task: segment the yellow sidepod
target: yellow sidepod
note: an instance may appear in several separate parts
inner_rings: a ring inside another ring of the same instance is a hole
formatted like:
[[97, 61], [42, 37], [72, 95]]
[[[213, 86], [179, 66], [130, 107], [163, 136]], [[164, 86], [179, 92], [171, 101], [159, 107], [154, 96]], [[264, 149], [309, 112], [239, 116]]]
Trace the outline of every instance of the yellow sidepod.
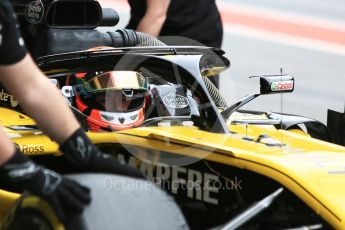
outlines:
[[345, 194], [345, 148], [340, 146], [317, 140], [303, 135], [299, 135], [288, 131], [278, 131], [271, 137], [284, 144], [280, 147], [270, 146], [245, 139], [246, 135], [241, 135], [237, 134], [231, 135], [218, 134], [201, 131], [193, 127], [155, 127], [153, 128], [141, 128], [124, 131], [115, 139], [123, 144], [132, 144], [147, 148], [154, 148], [163, 151], [167, 149], [178, 154], [195, 157], [250, 170], [273, 179], [278, 182], [291, 191], [334, 227], [337, 228], [345, 228], [345, 197], [342, 195]]

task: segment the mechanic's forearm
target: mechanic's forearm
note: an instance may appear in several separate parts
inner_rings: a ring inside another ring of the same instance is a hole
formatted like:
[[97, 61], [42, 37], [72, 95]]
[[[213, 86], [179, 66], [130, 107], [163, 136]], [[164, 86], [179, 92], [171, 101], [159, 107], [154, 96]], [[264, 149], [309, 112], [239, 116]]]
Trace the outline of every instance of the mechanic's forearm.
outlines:
[[168, 10], [170, 4], [170, 0], [146, 0], [146, 2], [147, 8], [144, 16], [140, 22], [136, 29], [137, 31], [146, 33], [156, 37], [159, 35], [163, 25], [166, 19]]
[[[57, 89], [55, 85], [50, 82], [45, 83], [43, 80], [37, 82], [31, 86], [36, 90], [28, 90], [26, 96], [21, 98], [17, 98], [21, 104], [24, 111], [37, 121], [39, 127], [43, 130], [52, 138], [60, 144], [68, 138], [75, 130], [79, 128], [79, 125], [74, 116], [67, 105], [61, 94]], [[41, 77], [48, 81], [44, 76]]]
[[52, 84], [44, 74], [40, 71], [28, 54], [24, 59], [14, 65], [2, 67], [1, 68], [3, 75], [0, 79], [7, 89], [16, 97], [24, 111], [34, 119], [38, 123], [39, 127], [53, 139], [61, 144], [64, 141], [76, 131], [79, 127], [78, 123], [63, 97], [55, 85]]
[[156, 18], [152, 18], [148, 16], [144, 17], [141, 21], [136, 29], [136, 31], [146, 33], [150, 35], [155, 37], [159, 36], [161, 29], [164, 23], [166, 18], [165, 15], [162, 15]]

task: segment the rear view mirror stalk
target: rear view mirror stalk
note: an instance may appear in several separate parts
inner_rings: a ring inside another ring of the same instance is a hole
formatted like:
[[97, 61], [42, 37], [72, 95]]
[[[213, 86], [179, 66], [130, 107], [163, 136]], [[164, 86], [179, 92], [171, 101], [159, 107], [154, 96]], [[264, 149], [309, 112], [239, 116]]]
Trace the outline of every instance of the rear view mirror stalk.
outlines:
[[250, 94], [252, 95], [248, 95], [242, 99], [238, 102], [232, 105], [223, 111], [221, 113], [222, 117], [226, 120], [231, 116], [231, 114], [244, 105], [261, 95], [262, 94]]

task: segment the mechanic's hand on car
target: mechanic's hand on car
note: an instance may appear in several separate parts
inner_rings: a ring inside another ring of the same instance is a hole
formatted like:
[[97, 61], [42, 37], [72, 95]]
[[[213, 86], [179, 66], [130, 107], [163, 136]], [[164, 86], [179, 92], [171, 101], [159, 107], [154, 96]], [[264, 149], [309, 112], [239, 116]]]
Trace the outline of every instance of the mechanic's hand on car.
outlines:
[[72, 180], [66, 178], [53, 171], [37, 165], [25, 156], [17, 149], [17, 150], [13, 157], [0, 167], [0, 178], [6, 185], [11, 186], [17, 189], [24, 189], [35, 195], [42, 197], [50, 204], [57, 214], [59, 219], [64, 222], [68, 214], [80, 214], [83, 210], [84, 206], [91, 202], [90, 189]]
[[102, 152], [94, 145], [86, 135], [84, 131], [80, 128], [69, 138], [60, 146], [60, 151], [63, 152], [65, 157], [76, 166], [81, 170], [87, 172], [99, 172], [115, 174], [123, 175], [132, 177], [136, 178], [145, 179], [144, 175], [138, 170], [133, 167], [121, 164], [119, 161], [110, 155]]

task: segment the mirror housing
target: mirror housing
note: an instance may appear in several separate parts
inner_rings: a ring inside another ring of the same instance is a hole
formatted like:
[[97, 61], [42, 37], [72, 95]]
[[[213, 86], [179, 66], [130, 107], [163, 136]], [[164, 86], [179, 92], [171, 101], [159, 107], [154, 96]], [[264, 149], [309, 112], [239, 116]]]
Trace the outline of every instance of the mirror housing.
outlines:
[[268, 75], [264, 76], [260, 76], [260, 94], [263, 95], [279, 93], [288, 93], [293, 92], [294, 88], [294, 78], [290, 75]]
[[226, 109], [221, 112], [221, 114], [225, 120], [227, 120], [233, 112], [249, 102], [262, 95], [274, 94], [279, 93], [288, 93], [293, 92], [294, 88], [294, 78], [290, 75], [264, 75], [262, 76], [252, 76], [251, 78], [255, 77], [259, 77], [260, 79], [260, 93], [252, 94], [249, 95], [245, 97], [238, 102], [232, 105]]

